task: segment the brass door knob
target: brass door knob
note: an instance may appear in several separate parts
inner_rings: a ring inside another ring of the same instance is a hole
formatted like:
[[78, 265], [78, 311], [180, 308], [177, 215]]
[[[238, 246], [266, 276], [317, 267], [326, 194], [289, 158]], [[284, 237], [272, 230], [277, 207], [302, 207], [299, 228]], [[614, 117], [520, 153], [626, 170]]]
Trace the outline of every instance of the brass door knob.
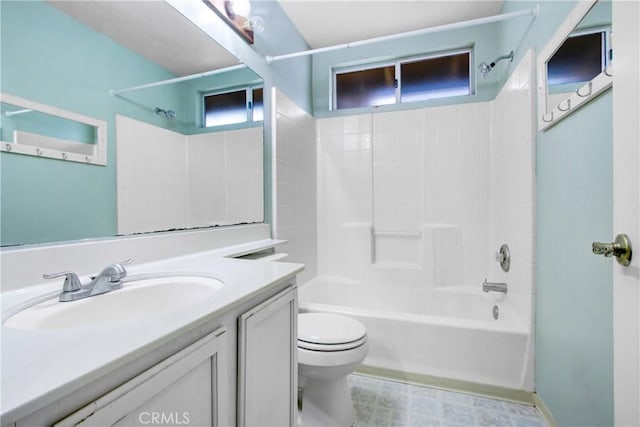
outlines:
[[619, 264], [626, 266], [630, 264], [632, 256], [632, 248], [628, 236], [625, 234], [620, 234], [616, 236], [614, 243], [610, 243], [592, 242], [592, 252], [597, 255], [603, 255], [607, 257], [615, 256]]

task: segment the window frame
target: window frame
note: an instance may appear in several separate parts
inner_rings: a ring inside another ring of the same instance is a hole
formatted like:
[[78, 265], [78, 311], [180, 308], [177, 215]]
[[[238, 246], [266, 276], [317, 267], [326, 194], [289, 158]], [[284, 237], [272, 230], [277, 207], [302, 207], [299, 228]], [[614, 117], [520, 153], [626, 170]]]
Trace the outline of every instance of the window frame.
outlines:
[[[332, 68], [330, 89], [331, 93], [331, 111], [353, 110], [378, 108], [384, 106], [408, 104], [428, 102], [434, 99], [456, 98], [462, 96], [471, 96], [476, 94], [474, 74], [474, 50], [472, 46], [463, 48], [455, 49], [422, 55], [407, 57], [403, 57], [390, 60], [365, 63], [357, 65]], [[428, 100], [401, 102], [402, 90], [401, 68], [403, 64], [425, 61], [450, 56], [460, 55], [466, 53], [469, 57], [469, 69], [468, 71], [469, 93], [465, 95], [454, 96], [450, 97], [437, 97]], [[394, 65], [395, 97], [394, 103], [370, 107], [338, 108], [337, 76], [341, 74], [370, 70]]]
[[[262, 122], [265, 119], [257, 120], [254, 119], [254, 90], [263, 89], [263, 112], [264, 110], [264, 88], [262, 84], [246, 86], [228, 87], [216, 90], [205, 91], [200, 93], [200, 107], [201, 111], [200, 118], [202, 124], [202, 128], [208, 129], [213, 128], [229, 126], [236, 126], [246, 124], [250, 124]], [[207, 126], [207, 119], [206, 98], [210, 96], [223, 95], [236, 92], [241, 92], [245, 91], [245, 107], [246, 113], [245, 120], [240, 122], [219, 124]]]
[[[345, 110], [345, 108], [340, 109], [337, 106], [338, 99], [337, 98], [337, 76], [340, 74], [345, 74], [365, 71], [394, 66], [394, 82], [395, 86], [394, 101], [393, 105], [399, 103], [399, 92], [398, 90], [399, 82], [397, 78], [399, 71], [398, 60], [392, 60], [390, 61], [384, 61], [364, 64], [360, 65], [336, 68], [332, 68], [332, 110], [336, 111], [341, 110]], [[353, 107], [356, 108], [377, 108], [375, 107]], [[382, 104], [386, 106], [391, 104]], [[346, 108], [347, 109], [354, 109], [352, 108]]]
[[[612, 50], [612, 45], [611, 41], [612, 29], [610, 25], [602, 25], [592, 27], [584, 28], [571, 32], [566, 39], [595, 34], [602, 34], [603, 41], [601, 55], [601, 72], [605, 70], [612, 62], [611, 54]], [[569, 83], [547, 84], [550, 89], [553, 88], [550, 93], [563, 93], [572, 91], [588, 82], [588, 80]], [[547, 62], [551, 61], [557, 52], [562, 46], [563, 46], [563, 42], [551, 56]]]

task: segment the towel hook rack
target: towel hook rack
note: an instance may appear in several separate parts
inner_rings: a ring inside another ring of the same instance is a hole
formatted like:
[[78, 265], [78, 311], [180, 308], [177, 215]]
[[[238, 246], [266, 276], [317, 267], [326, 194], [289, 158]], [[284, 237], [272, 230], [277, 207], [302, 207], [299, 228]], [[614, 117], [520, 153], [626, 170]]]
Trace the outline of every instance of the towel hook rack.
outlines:
[[562, 108], [562, 103], [558, 104], [557, 109], [563, 112], [569, 111], [571, 108], [571, 100], [570, 98], [566, 100], [566, 107], [564, 108]]
[[581, 97], [587, 97], [591, 95], [592, 91], [592, 82], [590, 81], [586, 86], [588, 89], [588, 93], [584, 94], [580, 93], [581, 88], [576, 89], [576, 94]]

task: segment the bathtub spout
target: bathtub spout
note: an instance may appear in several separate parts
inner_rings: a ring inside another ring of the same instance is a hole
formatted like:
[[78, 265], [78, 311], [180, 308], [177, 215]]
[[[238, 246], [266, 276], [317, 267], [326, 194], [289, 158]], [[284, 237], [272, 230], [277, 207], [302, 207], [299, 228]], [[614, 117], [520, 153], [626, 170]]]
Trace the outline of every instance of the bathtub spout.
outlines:
[[486, 278], [485, 278], [482, 284], [482, 288], [483, 292], [488, 292], [490, 291], [507, 293], [507, 285], [506, 283], [502, 283], [488, 282]]

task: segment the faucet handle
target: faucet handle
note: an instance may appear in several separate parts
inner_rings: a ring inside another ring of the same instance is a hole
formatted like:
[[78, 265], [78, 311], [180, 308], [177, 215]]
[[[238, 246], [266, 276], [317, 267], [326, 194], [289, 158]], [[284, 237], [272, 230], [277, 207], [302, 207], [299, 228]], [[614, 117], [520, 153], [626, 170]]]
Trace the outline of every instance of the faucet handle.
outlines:
[[52, 279], [60, 277], [65, 276], [65, 280], [63, 286], [63, 292], [68, 292], [80, 290], [82, 286], [80, 281], [76, 273], [65, 271], [66, 272], [53, 273], [49, 274], [45, 273], [41, 276], [45, 279]]
[[117, 282], [121, 280], [127, 276], [127, 272], [124, 266], [132, 263], [134, 261], [130, 258], [125, 261], [109, 265], [104, 269], [102, 273], [108, 274], [110, 282]]

